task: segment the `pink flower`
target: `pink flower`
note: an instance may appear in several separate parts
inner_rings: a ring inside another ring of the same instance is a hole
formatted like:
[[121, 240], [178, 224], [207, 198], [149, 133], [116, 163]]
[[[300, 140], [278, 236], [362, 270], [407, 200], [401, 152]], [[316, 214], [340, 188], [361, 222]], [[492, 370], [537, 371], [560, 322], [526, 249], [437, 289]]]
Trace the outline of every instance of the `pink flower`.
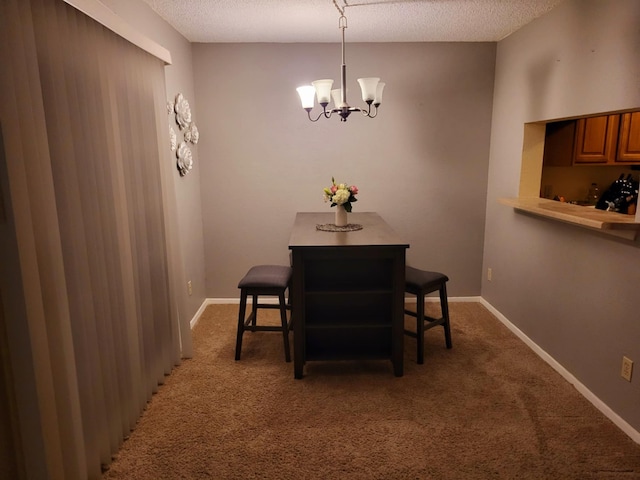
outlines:
[[351, 194], [355, 195], [358, 194], [358, 190], [357, 186], [351, 186], [350, 189]]
[[332, 194], [335, 194], [337, 190], [337, 186], [335, 184], [333, 185], [332, 185], [330, 189]]

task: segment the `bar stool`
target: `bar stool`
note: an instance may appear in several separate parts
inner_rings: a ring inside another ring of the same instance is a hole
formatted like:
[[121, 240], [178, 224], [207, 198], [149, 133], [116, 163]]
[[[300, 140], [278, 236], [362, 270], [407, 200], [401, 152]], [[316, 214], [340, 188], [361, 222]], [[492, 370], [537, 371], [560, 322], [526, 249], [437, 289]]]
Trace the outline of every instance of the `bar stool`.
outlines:
[[[238, 321], [235, 360], [240, 360], [243, 335], [245, 331], [280, 331], [283, 335], [286, 362], [291, 362], [288, 332], [292, 325], [287, 320], [286, 310], [291, 308], [285, 301], [285, 292], [290, 284], [292, 273], [292, 268], [287, 266], [273, 265], [260, 265], [252, 267], [240, 281], [237, 287], [241, 289], [241, 294]], [[257, 315], [258, 309], [280, 309], [281, 326], [257, 325]], [[279, 300], [278, 304], [259, 303], [259, 296], [277, 296]], [[252, 305], [250, 314], [245, 320], [247, 297], [252, 296]]]
[[[416, 318], [416, 332], [405, 329], [404, 333], [409, 336], [417, 338], [417, 364], [424, 364], [424, 335], [425, 331], [436, 326], [442, 325], [444, 329], [446, 346], [449, 350], [452, 346], [446, 286], [446, 282], [449, 280], [447, 276], [441, 273], [421, 270], [406, 265], [405, 272], [405, 292], [415, 295], [416, 297], [417, 308], [415, 312], [405, 308], [404, 313], [415, 318]], [[426, 294], [439, 290], [441, 313], [442, 317], [438, 318], [429, 317], [425, 315], [424, 303]]]

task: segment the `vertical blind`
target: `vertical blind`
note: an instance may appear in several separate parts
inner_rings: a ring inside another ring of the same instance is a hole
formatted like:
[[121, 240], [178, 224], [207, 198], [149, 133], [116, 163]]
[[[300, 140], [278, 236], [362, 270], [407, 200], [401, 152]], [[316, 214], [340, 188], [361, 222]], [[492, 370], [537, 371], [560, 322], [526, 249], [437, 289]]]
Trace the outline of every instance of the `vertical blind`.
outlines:
[[[52, 384], [39, 395], [52, 394], [50, 412], [41, 412], [45, 445], [53, 442], [63, 446], [44, 448], [49, 475], [67, 478], [100, 478], [102, 468], [108, 464], [164, 378], [181, 359], [181, 340], [188, 334], [178, 326], [173, 270], [170, 204], [174, 200], [170, 175], [176, 171], [170, 166], [163, 62], [133, 45], [60, 0], [30, 0], [27, 8], [17, 0], [10, 0], [2, 13], [17, 11], [31, 14], [32, 31], [20, 33], [26, 39], [31, 32], [37, 68], [25, 68], [24, 77], [15, 81], [39, 82], [48, 152], [38, 155], [38, 163], [47, 158], [47, 175], [27, 183], [31, 188], [22, 199], [36, 200], [38, 186], [52, 190], [54, 217], [30, 212], [35, 241], [34, 256], [39, 274], [44, 322], [33, 324], [43, 341], [31, 346], [51, 363], [45, 375]], [[18, 129], [24, 143], [41, 126], [36, 123]], [[46, 282], [48, 270], [59, 272], [58, 281]], [[37, 162], [25, 152], [23, 162]], [[54, 426], [46, 429], [47, 415]], [[23, 38], [11, 38], [11, 42], [22, 42]]]

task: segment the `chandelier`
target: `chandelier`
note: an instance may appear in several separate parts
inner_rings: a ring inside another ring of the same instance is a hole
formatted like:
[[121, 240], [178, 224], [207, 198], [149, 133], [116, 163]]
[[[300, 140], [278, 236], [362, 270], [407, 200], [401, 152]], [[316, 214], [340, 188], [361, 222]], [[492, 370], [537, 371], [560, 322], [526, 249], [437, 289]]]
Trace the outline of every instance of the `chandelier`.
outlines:
[[[374, 118], [381, 103], [383, 90], [385, 85], [378, 77], [362, 78], [357, 79], [361, 89], [363, 101], [368, 105], [366, 109], [350, 106], [347, 101], [345, 52], [345, 30], [347, 26], [347, 19], [344, 13], [347, 6], [349, 6], [345, 0], [342, 8], [333, 0], [334, 5], [340, 14], [339, 21], [339, 28], [341, 32], [342, 41], [341, 45], [342, 51], [341, 78], [340, 89], [332, 89], [333, 79], [324, 79], [313, 81], [311, 85], [303, 86], [296, 88], [301, 100], [303, 109], [307, 111], [309, 120], [316, 123], [321, 117], [329, 118], [335, 113], [340, 116], [341, 121], [346, 121], [351, 112], [360, 112], [368, 118]], [[323, 109], [316, 118], [312, 118], [311, 112], [314, 107], [314, 96]], [[334, 108], [327, 108], [333, 99]], [[374, 109], [372, 113], [372, 104]]]

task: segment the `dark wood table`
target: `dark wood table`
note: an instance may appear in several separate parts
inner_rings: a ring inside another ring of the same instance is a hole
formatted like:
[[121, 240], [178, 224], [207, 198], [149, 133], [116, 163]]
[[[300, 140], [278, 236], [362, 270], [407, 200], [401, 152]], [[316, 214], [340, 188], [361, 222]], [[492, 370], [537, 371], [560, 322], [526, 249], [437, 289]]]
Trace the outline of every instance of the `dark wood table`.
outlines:
[[334, 223], [334, 215], [332, 211], [325, 213], [297, 213], [289, 243], [292, 254], [293, 276], [291, 291], [292, 313], [294, 329], [294, 376], [298, 379], [303, 377], [304, 364], [308, 361], [373, 359], [391, 359], [395, 376], [403, 376], [404, 285], [406, 249], [410, 246], [401, 240], [383, 219], [377, 213], [349, 213], [348, 223], [363, 225], [362, 231], [330, 232], [316, 230], [316, 225]]

